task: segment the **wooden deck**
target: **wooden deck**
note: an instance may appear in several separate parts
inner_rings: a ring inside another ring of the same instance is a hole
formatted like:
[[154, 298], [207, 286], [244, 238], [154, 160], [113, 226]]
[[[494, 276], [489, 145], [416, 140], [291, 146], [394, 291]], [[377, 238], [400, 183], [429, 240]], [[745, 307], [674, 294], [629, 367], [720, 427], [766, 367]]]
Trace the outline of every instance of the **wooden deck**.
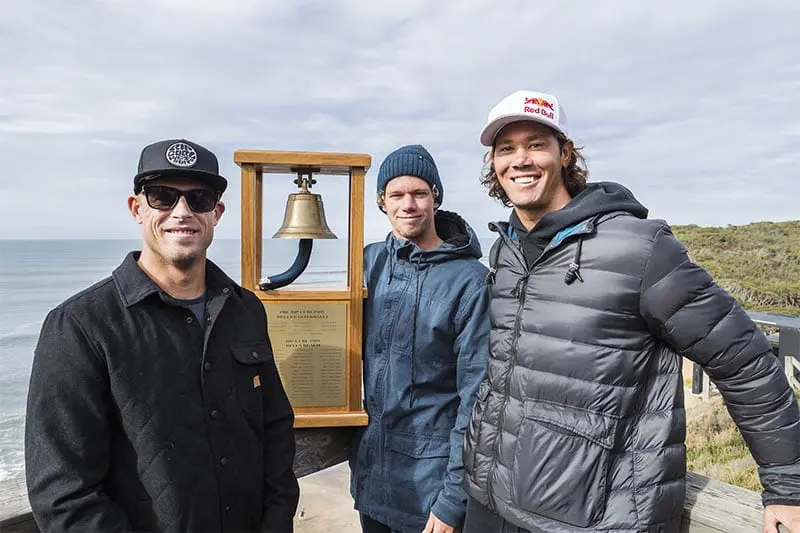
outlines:
[[[761, 531], [762, 510], [760, 496], [754, 492], [709, 479], [690, 472], [687, 477], [687, 497], [681, 533], [752, 533]], [[310, 475], [300, 478], [301, 495], [295, 522], [295, 533], [342, 533], [359, 531], [358, 516], [354, 510], [349, 491], [349, 469], [346, 463], [341, 463]], [[0, 533], [27, 533], [38, 532], [31, 516], [23, 483], [17, 482], [0, 484]], [[781, 528], [781, 533], [789, 533], [785, 528]]]

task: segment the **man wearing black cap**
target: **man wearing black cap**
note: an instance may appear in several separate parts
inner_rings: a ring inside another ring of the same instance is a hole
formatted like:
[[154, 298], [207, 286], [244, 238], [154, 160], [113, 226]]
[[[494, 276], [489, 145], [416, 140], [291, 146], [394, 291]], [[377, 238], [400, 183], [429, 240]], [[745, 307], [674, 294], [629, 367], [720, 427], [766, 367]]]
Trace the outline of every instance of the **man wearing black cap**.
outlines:
[[294, 453], [293, 415], [272, 356], [264, 309], [255, 295], [238, 286], [205, 256], [225, 205], [219, 200], [228, 183], [219, 173], [217, 158], [208, 149], [187, 140], [168, 140], [148, 145], [142, 152], [128, 205], [133, 218], [142, 226], [143, 250], [130, 253], [110, 277], [59, 304], [45, 319], [34, 356], [26, 418], [26, 476], [32, 510], [40, 531], [253, 531], [290, 532], [300, 490], [292, 469]]
[[488, 294], [485, 284], [487, 269], [479, 262], [481, 251], [477, 235], [459, 215], [438, 209], [445, 194], [433, 156], [421, 145], [408, 145], [391, 152], [382, 163], [377, 177], [378, 207], [387, 214], [393, 230], [383, 242], [367, 245], [364, 255], [364, 272], [368, 293], [364, 317], [365, 328], [363, 353], [366, 409], [370, 416], [369, 425], [357, 438], [351, 452], [351, 491], [360, 514], [364, 533], [451, 533], [461, 527], [465, 515], [467, 499], [463, 486], [462, 440], [475, 395], [485, 371], [488, 354]]

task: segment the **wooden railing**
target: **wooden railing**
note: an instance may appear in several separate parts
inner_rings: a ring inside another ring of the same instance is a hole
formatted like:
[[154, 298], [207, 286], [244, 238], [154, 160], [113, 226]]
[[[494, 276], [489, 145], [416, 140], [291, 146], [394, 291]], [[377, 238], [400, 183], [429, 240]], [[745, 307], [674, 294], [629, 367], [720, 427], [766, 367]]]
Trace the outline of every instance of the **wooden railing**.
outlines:
[[769, 327], [778, 330], [777, 355], [784, 367], [785, 372], [790, 384], [796, 390], [800, 390], [800, 382], [797, 377], [800, 370], [800, 318], [790, 317], [766, 313], [748, 312], [751, 319], [759, 325]]
[[28, 501], [26, 488], [23, 479], [12, 479], [0, 483], [0, 533], [15, 532], [34, 532], [38, 531], [32, 518], [30, 506]]
[[[751, 491], [707, 478], [690, 472], [686, 481], [687, 494], [681, 533], [757, 533], [762, 531], [762, 508], [760, 495]], [[345, 462], [301, 478], [301, 502], [296, 520], [295, 533], [327, 531], [317, 519], [323, 516], [327, 522], [336, 522], [340, 531], [358, 531], [358, 519], [350, 503], [348, 488], [348, 467]], [[31, 516], [24, 485], [20, 480], [0, 484], [0, 533], [26, 533], [38, 531]], [[788, 533], [787, 529], [781, 527], [781, 533]]]

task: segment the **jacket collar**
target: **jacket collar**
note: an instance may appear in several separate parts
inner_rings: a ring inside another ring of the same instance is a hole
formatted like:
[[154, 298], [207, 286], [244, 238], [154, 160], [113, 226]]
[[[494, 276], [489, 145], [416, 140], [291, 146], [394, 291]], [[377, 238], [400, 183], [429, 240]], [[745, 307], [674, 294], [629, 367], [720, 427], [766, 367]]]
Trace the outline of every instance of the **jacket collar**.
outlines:
[[[123, 261], [112, 273], [112, 278], [124, 305], [128, 307], [135, 305], [154, 294], [165, 295], [161, 289], [139, 266], [137, 262], [140, 256], [141, 251], [133, 251], [128, 254]], [[206, 281], [208, 294], [227, 294], [232, 290], [241, 296], [242, 288], [232, 280], [218, 267], [211, 260], [206, 260]]]
[[592, 217], [570, 226], [558, 232], [549, 243], [546, 249], [552, 249], [560, 245], [568, 236], [593, 233], [595, 229], [596, 219], [599, 217]]
[[[560, 245], [568, 237], [575, 235], [579, 235], [593, 233], [600, 217], [595, 216], [571, 225], [560, 231], [555, 235], [547, 245], [546, 250], [550, 250]], [[520, 236], [514, 225], [505, 221], [489, 222], [489, 229], [511, 240], [519, 240]]]

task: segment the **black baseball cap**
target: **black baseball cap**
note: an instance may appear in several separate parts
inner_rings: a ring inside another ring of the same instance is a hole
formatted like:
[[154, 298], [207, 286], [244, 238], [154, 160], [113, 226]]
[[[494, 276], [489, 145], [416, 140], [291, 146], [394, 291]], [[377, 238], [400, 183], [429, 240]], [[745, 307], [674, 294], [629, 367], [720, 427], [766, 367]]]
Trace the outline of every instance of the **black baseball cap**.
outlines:
[[219, 174], [219, 167], [217, 158], [210, 150], [196, 143], [183, 139], [171, 139], [157, 142], [146, 146], [141, 153], [138, 165], [138, 172], [134, 178], [134, 194], [138, 194], [146, 182], [161, 177], [184, 177], [196, 180], [205, 184], [221, 193], [227, 188], [227, 180]]

